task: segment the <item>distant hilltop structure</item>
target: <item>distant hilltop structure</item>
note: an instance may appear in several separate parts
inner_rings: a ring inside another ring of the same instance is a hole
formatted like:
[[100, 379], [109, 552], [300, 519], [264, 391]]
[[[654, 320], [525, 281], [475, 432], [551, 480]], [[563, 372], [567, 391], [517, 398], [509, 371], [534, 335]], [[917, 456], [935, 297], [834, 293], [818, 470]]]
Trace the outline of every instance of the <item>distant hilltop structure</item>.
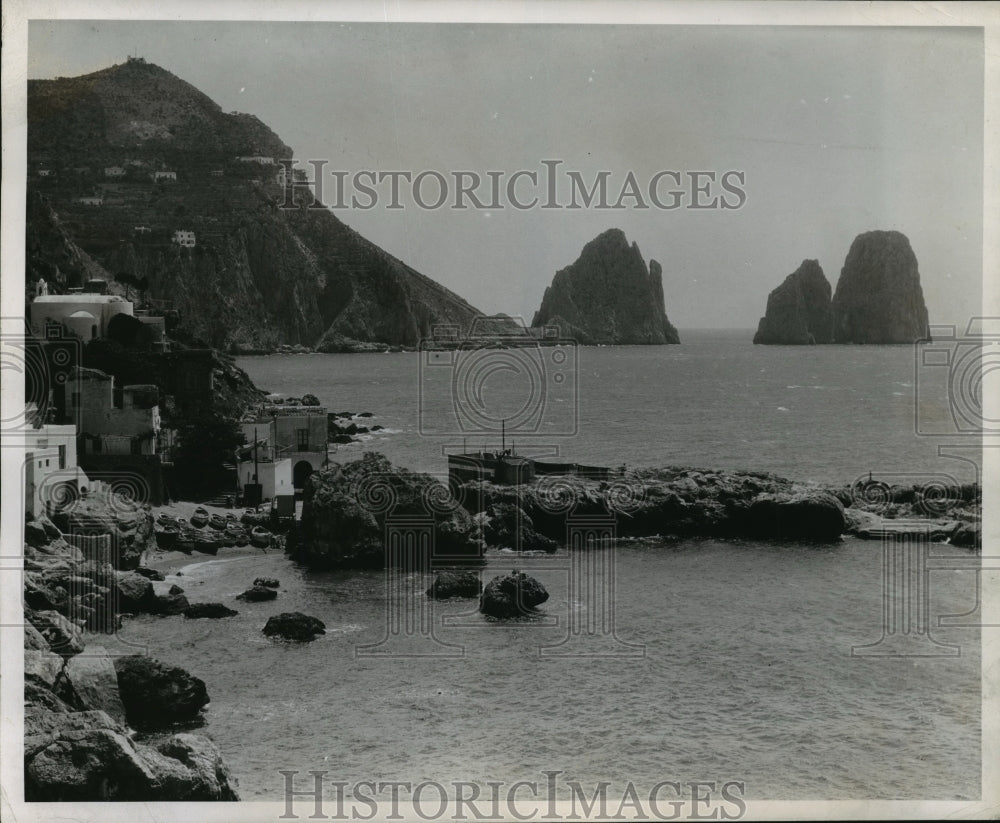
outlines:
[[832, 298], [830, 286], [817, 261], [807, 260], [775, 290], [769, 294], [765, 316], [761, 319], [753, 342], [764, 344], [860, 343], [877, 344], [909, 344], [929, 336], [928, 316], [920, 282], [917, 259], [906, 236], [897, 231], [871, 231], [857, 236], [851, 245]]
[[562, 335], [583, 344], [664, 344], [681, 342], [677, 331], [668, 320], [665, 309], [661, 266], [651, 259], [648, 269], [636, 243], [630, 244], [621, 229], [609, 229], [585, 245], [578, 259], [572, 264], [556, 273], [532, 322], [533, 327], [557, 324]]

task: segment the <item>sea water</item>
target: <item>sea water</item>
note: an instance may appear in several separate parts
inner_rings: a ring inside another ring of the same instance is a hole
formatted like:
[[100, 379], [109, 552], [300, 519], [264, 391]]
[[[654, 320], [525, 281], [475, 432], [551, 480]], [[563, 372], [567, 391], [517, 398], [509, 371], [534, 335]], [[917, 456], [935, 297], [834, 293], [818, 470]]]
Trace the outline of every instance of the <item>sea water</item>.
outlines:
[[[927, 579], [933, 645], [941, 656], [861, 656], [851, 651], [877, 642], [883, 634], [883, 548], [879, 542], [847, 538], [822, 546], [736, 540], [693, 540], [625, 543], [614, 549], [614, 617], [619, 656], [565, 657], [550, 654], [566, 637], [569, 618], [583, 608], [564, 555], [536, 560], [491, 553], [483, 580], [518, 566], [530, 571], [551, 593], [536, 619], [496, 624], [475, 613], [474, 601], [427, 602], [402, 596], [381, 572], [308, 572], [274, 552], [233, 559], [195, 560], [178, 579], [191, 601], [221, 601], [239, 609], [239, 616], [220, 620], [141, 617], [127, 622], [120, 638], [205, 680], [211, 697], [204, 730], [221, 748], [245, 799], [283, 799], [283, 770], [328, 770], [330, 781], [543, 781], [542, 770], [563, 770], [563, 780], [651, 787], [661, 781], [743, 781], [750, 799], [966, 799], [980, 796], [980, 658], [975, 616], [938, 620], [975, 610], [977, 575], [942, 561]], [[908, 477], [952, 472], [968, 480], [968, 466], [937, 457], [935, 441], [914, 435], [914, 352], [907, 347], [753, 347], [744, 335], [688, 333], [682, 346], [577, 349], [579, 383], [578, 432], [558, 444], [565, 459], [610, 465], [684, 465], [765, 470], [804, 480], [846, 484], [862, 474]], [[261, 387], [295, 396], [311, 391], [331, 410], [371, 411], [385, 430], [337, 452], [344, 461], [372, 448], [413, 469], [442, 472], [441, 440], [421, 437], [420, 353], [252, 357], [238, 361]], [[430, 609], [438, 652], [405, 659], [358, 654], [386, 639], [388, 614]], [[260, 634], [269, 614], [298, 610], [322, 619], [328, 630], [311, 644], [286, 644]], [[276, 576], [282, 583], [276, 602], [240, 604], [233, 599], [258, 576]], [[403, 587], [419, 593], [430, 579], [410, 576]]]

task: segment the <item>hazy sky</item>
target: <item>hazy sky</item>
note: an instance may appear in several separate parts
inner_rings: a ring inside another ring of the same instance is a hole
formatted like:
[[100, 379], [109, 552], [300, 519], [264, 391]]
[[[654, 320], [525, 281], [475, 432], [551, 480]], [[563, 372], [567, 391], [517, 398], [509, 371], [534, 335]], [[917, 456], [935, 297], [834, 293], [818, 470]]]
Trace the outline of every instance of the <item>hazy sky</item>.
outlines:
[[139, 55], [195, 85], [228, 111], [251, 112], [268, 124], [301, 159], [327, 159], [329, 170], [424, 171], [543, 171], [541, 160], [556, 159], [588, 181], [607, 169], [612, 201], [631, 170], [642, 186], [658, 171], [744, 171], [747, 202], [740, 210], [517, 210], [385, 209], [387, 195], [373, 210], [339, 210], [341, 219], [409, 264], [453, 289], [484, 311], [532, 316], [555, 271], [575, 261], [584, 243], [608, 227], [620, 227], [645, 255], [662, 263], [668, 316], [683, 327], [755, 327], [770, 291], [805, 258], [817, 258], [834, 288], [852, 239], [864, 230], [897, 229], [909, 237], [917, 256], [931, 323], [961, 323], [982, 311], [983, 41], [980, 29], [262, 23], [35, 21], [29, 30], [29, 77], [77, 76]]

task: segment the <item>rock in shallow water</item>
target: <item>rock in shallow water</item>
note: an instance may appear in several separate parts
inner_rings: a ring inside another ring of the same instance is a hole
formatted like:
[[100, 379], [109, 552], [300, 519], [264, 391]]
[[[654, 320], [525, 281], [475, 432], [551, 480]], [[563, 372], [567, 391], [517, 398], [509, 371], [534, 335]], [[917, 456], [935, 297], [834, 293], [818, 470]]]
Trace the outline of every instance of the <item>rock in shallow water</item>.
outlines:
[[498, 618], [507, 618], [528, 615], [534, 608], [547, 600], [549, 596], [544, 586], [537, 580], [515, 569], [510, 574], [497, 576], [487, 584], [480, 598], [480, 612]]
[[183, 612], [184, 616], [191, 619], [206, 618], [222, 618], [237, 615], [238, 611], [231, 609], [223, 604], [219, 603], [195, 603], [189, 605]]
[[437, 574], [432, 584], [426, 591], [427, 596], [436, 599], [445, 599], [455, 597], [478, 597], [482, 591], [482, 584], [478, 572], [459, 572], [443, 571]]
[[297, 612], [283, 613], [270, 617], [262, 631], [266, 636], [276, 636], [291, 640], [302, 641], [313, 640], [318, 634], [325, 634], [325, 624], [316, 618]]
[[277, 593], [276, 589], [255, 585], [237, 596], [237, 599], [249, 602], [258, 602], [277, 599]]

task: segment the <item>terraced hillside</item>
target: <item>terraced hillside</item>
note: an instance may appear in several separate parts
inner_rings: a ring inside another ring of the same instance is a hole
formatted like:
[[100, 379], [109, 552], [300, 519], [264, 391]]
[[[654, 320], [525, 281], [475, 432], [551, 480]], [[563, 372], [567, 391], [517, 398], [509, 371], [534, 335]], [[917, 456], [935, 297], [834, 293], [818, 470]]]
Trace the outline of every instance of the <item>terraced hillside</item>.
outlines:
[[[252, 114], [225, 113], [210, 98], [169, 72], [138, 59], [81, 77], [29, 81], [29, 173], [26, 286], [43, 276], [57, 292], [102, 273], [120, 285], [140, 281], [151, 304], [176, 308], [184, 331], [220, 349], [266, 351], [284, 343], [348, 350], [372, 343], [396, 346], [415, 346], [437, 322], [468, 326], [479, 310], [358, 234], [324, 208], [310, 208], [309, 192], [297, 186], [294, 199], [299, 208], [282, 208], [291, 193], [280, 178], [280, 159], [292, 158], [292, 150]], [[182, 246], [176, 232], [194, 232], [194, 246]]]

